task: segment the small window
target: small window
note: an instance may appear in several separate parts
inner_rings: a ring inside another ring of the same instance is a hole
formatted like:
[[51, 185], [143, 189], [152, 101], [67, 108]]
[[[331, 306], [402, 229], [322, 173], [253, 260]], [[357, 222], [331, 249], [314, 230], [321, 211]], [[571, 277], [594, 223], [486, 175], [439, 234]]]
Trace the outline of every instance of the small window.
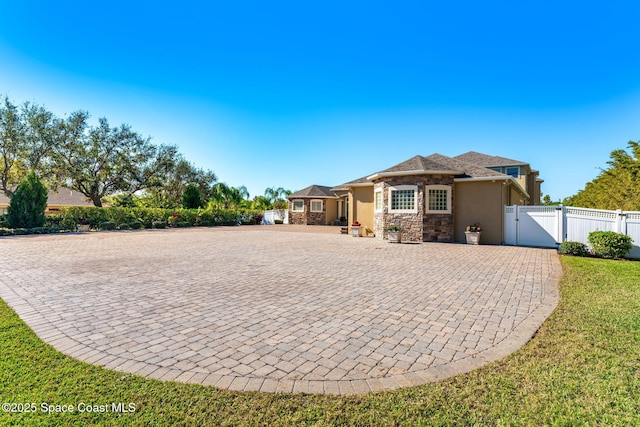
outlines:
[[311, 207], [311, 212], [323, 212], [323, 201], [321, 200], [312, 200], [310, 205]]
[[488, 169], [501, 173], [503, 172], [503, 169], [500, 167], [489, 167]]
[[416, 201], [417, 199], [417, 186], [398, 186], [389, 188], [389, 212], [410, 213], [417, 213]]
[[383, 195], [382, 190], [376, 190], [374, 193], [374, 211], [377, 212], [382, 212], [383, 210]]
[[304, 201], [302, 200], [294, 200], [292, 204], [292, 211], [295, 212], [304, 212]]
[[426, 187], [426, 213], [451, 213], [451, 187], [442, 185], [432, 185]]
[[520, 171], [519, 167], [507, 167], [505, 173], [515, 178], [518, 178], [520, 175]]

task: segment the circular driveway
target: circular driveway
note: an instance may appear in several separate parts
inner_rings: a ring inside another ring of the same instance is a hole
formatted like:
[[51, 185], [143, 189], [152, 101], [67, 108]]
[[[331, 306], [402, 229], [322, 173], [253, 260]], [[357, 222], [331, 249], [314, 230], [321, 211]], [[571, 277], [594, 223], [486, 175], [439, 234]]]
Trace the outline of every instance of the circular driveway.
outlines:
[[[190, 382], [236, 390], [246, 390], [350, 394], [418, 385], [466, 372], [510, 354], [526, 343], [556, 306], [558, 299], [557, 283], [561, 272], [556, 250], [499, 246], [477, 246], [438, 243], [402, 244], [338, 234], [333, 227], [301, 227], [281, 225], [114, 232], [0, 238], [0, 295], [43, 340], [72, 357], [109, 368], [165, 380]], [[331, 231], [325, 233], [295, 231]]]

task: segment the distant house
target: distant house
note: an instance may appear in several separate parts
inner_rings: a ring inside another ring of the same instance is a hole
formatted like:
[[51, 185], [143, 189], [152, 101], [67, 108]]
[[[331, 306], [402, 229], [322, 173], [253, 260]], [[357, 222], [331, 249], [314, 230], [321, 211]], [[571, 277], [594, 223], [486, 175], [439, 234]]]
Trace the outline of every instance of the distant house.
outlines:
[[394, 166], [334, 187], [312, 185], [289, 196], [290, 223], [303, 224], [331, 224], [341, 216], [347, 217], [350, 224], [358, 220], [365, 235], [386, 238], [384, 229], [393, 224], [400, 225], [404, 241], [438, 241], [447, 242], [464, 241], [466, 225], [481, 223], [483, 231], [482, 242], [497, 244], [503, 243], [503, 205], [536, 205], [540, 203], [540, 186], [543, 181], [538, 177], [539, 173], [526, 162], [473, 152], [469, 152], [452, 158], [438, 154], [427, 156], [415, 156]]
[[[56, 191], [49, 190], [48, 195], [47, 207], [45, 213], [48, 214], [59, 214], [61, 207], [76, 206], [90, 207], [95, 205], [84, 195], [80, 192], [63, 187], [59, 187]], [[6, 214], [10, 201], [10, 200], [4, 193], [0, 193], [0, 214]]]

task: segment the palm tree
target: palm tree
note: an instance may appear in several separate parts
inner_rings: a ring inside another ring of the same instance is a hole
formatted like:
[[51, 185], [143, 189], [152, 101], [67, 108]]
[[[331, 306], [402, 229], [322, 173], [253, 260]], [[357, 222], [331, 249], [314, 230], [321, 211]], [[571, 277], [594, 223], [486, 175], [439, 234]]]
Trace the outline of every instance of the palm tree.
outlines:
[[250, 196], [250, 195], [247, 189], [244, 185], [237, 187], [237, 189], [239, 192], [240, 197], [245, 200], [249, 200]]

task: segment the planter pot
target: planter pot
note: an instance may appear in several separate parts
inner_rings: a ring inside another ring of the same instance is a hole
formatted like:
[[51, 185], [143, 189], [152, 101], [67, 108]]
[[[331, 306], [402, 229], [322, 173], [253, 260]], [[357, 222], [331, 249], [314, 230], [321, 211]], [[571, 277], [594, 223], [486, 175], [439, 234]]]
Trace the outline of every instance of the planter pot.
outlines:
[[77, 231], [80, 232], [89, 232], [90, 230], [90, 225], [88, 224], [78, 224], [77, 227]]
[[351, 228], [351, 232], [352, 236], [356, 237], [360, 237], [361, 235], [361, 227], [359, 226], [352, 226]]
[[388, 231], [388, 239], [390, 243], [401, 243], [401, 232], [399, 231]]
[[478, 232], [470, 231], [465, 231], [466, 241], [467, 244], [478, 245], [479, 245], [481, 232], [477, 231]]

